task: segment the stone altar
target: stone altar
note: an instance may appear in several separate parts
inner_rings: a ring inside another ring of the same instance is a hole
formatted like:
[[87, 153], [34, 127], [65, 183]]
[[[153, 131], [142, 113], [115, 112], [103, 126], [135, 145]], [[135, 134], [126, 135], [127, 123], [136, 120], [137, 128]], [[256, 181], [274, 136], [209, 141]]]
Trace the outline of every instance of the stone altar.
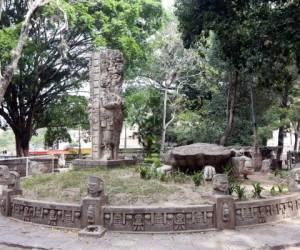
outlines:
[[134, 164], [135, 160], [130, 160], [120, 159], [118, 153], [119, 153], [120, 135], [122, 130], [123, 120], [123, 112], [124, 106], [122, 96], [121, 96], [123, 80], [124, 60], [122, 53], [117, 50], [103, 49], [92, 54], [90, 64], [90, 97], [89, 112], [90, 130], [92, 142], [92, 158], [85, 160], [78, 159], [73, 162], [74, 166], [84, 167], [107, 166], [114, 166]]

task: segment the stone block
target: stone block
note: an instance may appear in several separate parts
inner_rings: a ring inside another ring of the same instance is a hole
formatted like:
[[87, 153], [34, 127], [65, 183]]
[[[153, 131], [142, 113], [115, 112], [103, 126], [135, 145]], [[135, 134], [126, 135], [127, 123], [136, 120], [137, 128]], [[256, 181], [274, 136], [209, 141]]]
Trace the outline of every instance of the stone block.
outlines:
[[235, 206], [233, 197], [229, 195], [217, 195], [213, 196], [213, 201], [215, 202], [216, 210], [215, 208], [216, 218], [216, 228], [220, 230], [227, 229], [235, 229]]

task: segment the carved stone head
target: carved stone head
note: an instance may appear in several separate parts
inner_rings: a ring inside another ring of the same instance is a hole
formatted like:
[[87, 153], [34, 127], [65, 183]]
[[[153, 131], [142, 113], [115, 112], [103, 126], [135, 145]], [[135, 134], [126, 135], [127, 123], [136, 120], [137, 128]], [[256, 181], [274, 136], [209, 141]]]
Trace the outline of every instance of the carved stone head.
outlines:
[[88, 196], [93, 197], [100, 197], [102, 193], [104, 190], [104, 184], [100, 177], [93, 176], [88, 176], [87, 181], [87, 190]]
[[228, 177], [226, 175], [222, 174], [215, 174], [213, 178], [213, 189], [215, 194], [222, 194], [227, 195], [229, 192], [229, 186]]

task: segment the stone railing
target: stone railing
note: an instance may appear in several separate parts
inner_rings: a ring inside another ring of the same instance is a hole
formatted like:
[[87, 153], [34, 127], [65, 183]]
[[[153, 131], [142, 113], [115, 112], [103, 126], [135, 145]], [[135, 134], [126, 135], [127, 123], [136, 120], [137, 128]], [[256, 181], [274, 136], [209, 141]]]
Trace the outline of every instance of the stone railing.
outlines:
[[249, 201], [236, 201], [229, 195], [214, 195], [210, 205], [195, 205], [168, 207], [162, 206], [111, 206], [107, 204], [107, 197], [104, 192], [104, 185], [101, 179], [97, 177], [89, 177], [89, 181], [87, 182], [88, 196], [82, 200], [81, 204], [66, 204], [43, 201], [30, 200], [19, 197], [22, 193], [16, 184], [14, 188], [6, 189], [0, 197], [0, 208], [2, 215], [9, 216], [23, 221], [52, 226], [75, 228], [84, 228], [92, 226], [101, 226], [108, 230], [128, 232], [167, 232], [190, 231], [199, 231], [223, 229], [233, 229], [237, 227], [253, 225], [277, 221], [287, 218], [296, 217], [300, 215], [300, 193], [295, 193], [288, 195], [272, 198]]

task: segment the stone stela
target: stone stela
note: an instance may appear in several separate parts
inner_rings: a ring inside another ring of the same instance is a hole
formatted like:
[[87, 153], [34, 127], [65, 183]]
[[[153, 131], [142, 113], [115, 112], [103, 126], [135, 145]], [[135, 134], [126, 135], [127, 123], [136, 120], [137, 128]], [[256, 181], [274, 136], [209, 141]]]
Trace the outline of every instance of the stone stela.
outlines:
[[121, 95], [123, 79], [123, 75], [124, 61], [122, 53], [117, 50], [100, 50], [102, 51], [93, 53], [90, 65], [90, 89], [91, 93], [90, 114], [90, 120], [92, 143], [92, 160], [114, 160], [118, 159], [118, 155], [120, 140], [120, 136], [123, 123], [123, 101]]
[[119, 155], [119, 149], [121, 130], [122, 132], [124, 103], [121, 95], [122, 89], [124, 69], [124, 59], [122, 54], [119, 50], [104, 49], [99, 51], [93, 52], [90, 61], [90, 92], [89, 115], [90, 128], [92, 143], [92, 152], [91, 159], [82, 160], [82, 159], [75, 160], [73, 163], [74, 166], [84, 168], [100, 166], [110, 166], [131, 165], [135, 163], [133, 160], [128, 160], [120, 159]]

